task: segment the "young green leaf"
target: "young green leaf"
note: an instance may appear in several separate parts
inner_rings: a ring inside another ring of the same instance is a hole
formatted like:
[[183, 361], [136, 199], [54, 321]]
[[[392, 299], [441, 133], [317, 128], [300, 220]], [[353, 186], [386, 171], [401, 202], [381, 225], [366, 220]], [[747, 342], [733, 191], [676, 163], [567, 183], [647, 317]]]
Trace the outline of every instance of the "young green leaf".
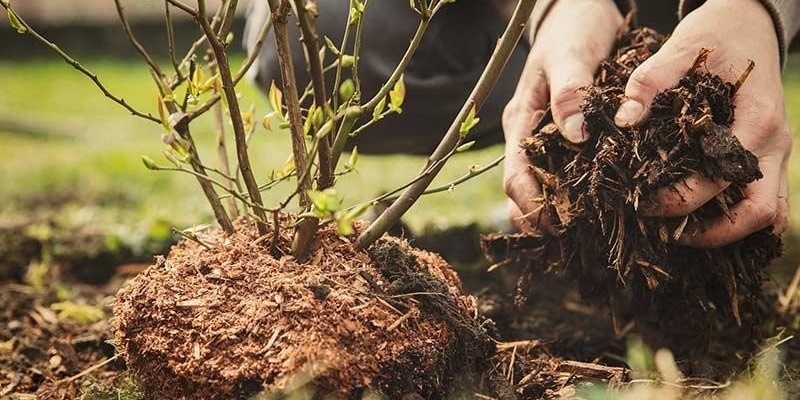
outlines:
[[348, 170], [356, 169], [355, 168], [356, 166], [358, 161], [359, 155], [357, 146], [354, 146], [348, 161], [345, 166]]
[[386, 97], [384, 97], [378, 102], [376, 106], [373, 110], [373, 119], [375, 120], [379, 120], [383, 118], [382, 114], [385, 108], [386, 104]]
[[406, 88], [404, 82], [404, 77], [402, 74], [389, 94], [390, 100], [390, 109], [398, 114], [402, 114], [402, 105], [404, 101], [406, 93]]
[[349, 18], [352, 25], [358, 23], [362, 16], [364, 11], [364, 7], [363, 3], [359, 0], [351, 0], [352, 7], [351, 5]]
[[346, 215], [342, 215], [342, 213], [337, 213], [334, 217], [336, 221], [337, 227], [337, 232], [341, 235], [345, 236], [352, 235], [355, 231], [353, 225], [353, 220]]
[[339, 49], [336, 46], [330, 38], [326, 36], [324, 36], [325, 45], [334, 55], [338, 57], [340, 53]]
[[316, 132], [315, 137], [318, 139], [324, 138], [326, 136], [332, 131], [334, 125], [334, 121], [333, 120], [329, 120], [324, 124], [323, 124], [321, 128]]
[[311, 190], [308, 191], [308, 195], [313, 207], [312, 211], [314, 215], [320, 218], [327, 218], [331, 217], [340, 210], [342, 201], [332, 187], [323, 191]]
[[271, 84], [268, 94], [268, 99], [273, 111], [275, 111], [281, 115], [282, 115], [282, 91], [276, 86], [274, 80]]
[[480, 119], [476, 117], [476, 110], [474, 104], [470, 109], [467, 115], [464, 120], [460, 126], [459, 133], [462, 138], [464, 137], [479, 123]]
[[27, 29], [13, 10], [7, 8], [7, 13], [8, 17], [11, 27], [17, 31], [17, 33], [22, 34], [26, 33]]

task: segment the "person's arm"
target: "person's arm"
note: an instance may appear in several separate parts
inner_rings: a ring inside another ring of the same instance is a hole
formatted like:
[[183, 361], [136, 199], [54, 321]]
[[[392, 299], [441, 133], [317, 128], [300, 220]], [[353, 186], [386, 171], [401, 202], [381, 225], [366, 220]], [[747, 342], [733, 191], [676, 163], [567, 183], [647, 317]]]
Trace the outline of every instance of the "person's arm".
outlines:
[[[535, 36], [542, 22], [552, 8], [554, 4], [561, 0], [539, 0], [536, 4], [529, 20], [525, 36], [527, 41], [532, 44]], [[632, 11], [636, 9], [636, 5], [635, 0], [614, 0], [615, 3], [621, 15], [625, 16]], [[495, 1], [507, 1], [510, 3], [515, 3], [514, 1], [502, 0], [492, 0]]]
[[[782, 63], [784, 63], [789, 44], [800, 28], [800, 2], [797, 0], [760, 0], [771, 16], [777, 34]], [[703, 4], [706, 0], [681, 0], [679, 11], [679, 16], [683, 18]]]

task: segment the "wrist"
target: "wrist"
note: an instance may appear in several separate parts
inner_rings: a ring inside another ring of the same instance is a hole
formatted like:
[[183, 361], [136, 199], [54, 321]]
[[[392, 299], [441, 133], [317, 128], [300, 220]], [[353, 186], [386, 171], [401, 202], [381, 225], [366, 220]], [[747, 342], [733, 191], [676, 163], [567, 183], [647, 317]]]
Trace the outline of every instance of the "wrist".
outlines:
[[[536, 35], [543, 22], [550, 16], [551, 12], [557, 6], [565, 6], [561, 3], [597, 3], [608, 6], [610, 8], [615, 8], [623, 17], [635, 9], [635, 0], [538, 0], [530, 17], [524, 34], [524, 38], [530, 46], [532, 45]], [[567, 8], [572, 4], [566, 4]]]
[[777, 45], [777, 49], [782, 65], [785, 58], [787, 46], [784, 27], [779, 14], [772, 5], [773, 1], [767, 0], [682, 0], [679, 12], [681, 19], [692, 13], [700, 11], [723, 15], [723, 21], [759, 34], [758, 36], [772, 37]]

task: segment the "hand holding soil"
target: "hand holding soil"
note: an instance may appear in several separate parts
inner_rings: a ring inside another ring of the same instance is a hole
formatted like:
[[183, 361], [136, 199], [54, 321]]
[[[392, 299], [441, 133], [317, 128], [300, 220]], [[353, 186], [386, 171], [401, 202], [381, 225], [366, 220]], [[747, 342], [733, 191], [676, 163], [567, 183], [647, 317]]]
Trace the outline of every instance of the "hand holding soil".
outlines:
[[[743, 146], [757, 156], [764, 177], [748, 185], [744, 191], [745, 198], [730, 210], [730, 217], [722, 216], [698, 229], [686, 229], [679, 242], [685, 245], [705, 248], [725, 246], [771, 225], [776, 234], [786, 230], [788, 214], [786, 169], [791, 147], [791, 137], [786, 119], [778, 42], [772, 19], [762, 4], [754, 0], [714, 0], [707, 2], [684, 18], [661, 49], [633, 72], [625, 90], [626, 101], [620, 108], [614, 121], [620, 126], [639, 124], [648, 118], [650, 105], [657, 93], [676, 86], [703, 48], [712, 49], [703, 68], [731, 83], [740, 78], [749, 58], [756, 64], [735, 98], [735, 120], [731, 128]], [[590, 86], [598, 64], [610, 53], [622, 17], [612, 1], [575, 0], [557, 2], [536, 33], [536, 40], [514, 96], [505, 109], [503, 124], [507, 142], [504, 176], [505, 191], [512, 203], [511, 221], [523, 232], [537, 230], [555, 233], [547, 218], [540, 218], [542, 207], [541, 186], [527, 166], [527, 159], [517, 145], [542, 117], [549, 101], [555, 125], [571, 143], [583, 143], [588, 137], [580, 107], [585, 95], [579, 88]], [[642, 205], [640, 211], [645, 216], [678, 217], [688, 215], [719, 195], [730, 183], [693, 174], [672, 187], [661, 190], [654, 202]]]
[[541, 207], [541, 186], [527, 167], [528, 159], [519, 146], [520, 141], [530, 134], [550, 102], [555, 122], [568, 140], [577, 143], [585, 141], [587, 137], [583, 125], [584, 120], [580, 108], [585, 94], [578, 89], [591, 85], [595, 71], [602, 60], [608, 56], [614, 44], [617, 31], [624, 19], [612, 0], [574, 0], [556, 2], [547, 17], [536, 32], [536, 40], [529, 55], [514, 96], [505, 108], [502, 120], [505, 139], [504, 187], [506, 193], [513, 203], [512, 222], [522, 231], [529, 231], [535, 227], [550, 231], [545, 218], [539, 219]]
[[[726, 81], [736, 82], [745, 67], [748, 58], [754, 61], [755, 67], [734, 98], [735, 118], [731, 129], [743, 146], [757, 156], [764, 177], [749, 184], [744, 191], [745, 198], [730, 210], [730, 217], [722, 216], [708, 223], [700, 230], [686, 230], [679, 243], [695, 247], [720, 247], [739, 240], [754, 232], [772, 225], [775, 233], [781, 233], [786, 229], [788, 213], [786, 171], [792, 140], [786, 118], [781, 77], [780, 55], [773, 22], [767, 11], [757, 0], [714, 0], [707, 2], [684, 19], [659, 51], [633, 71], [625, 89], [626, 100], [621, 106], [615, 118], [617, 125], [622, 127], [640, 123], [648, 117], [650, 105], [657, 93], [676, 86], [703, 47], [711, 50], [704, 67], [711, 73], [719, 75]], [[643, 208], [643, 215], [677, 217], [687, 215], [712, 200], [728, 186], [728, 182], [714, 180], [694, 174], [673, 187], [660, 190], [655, 203]]]

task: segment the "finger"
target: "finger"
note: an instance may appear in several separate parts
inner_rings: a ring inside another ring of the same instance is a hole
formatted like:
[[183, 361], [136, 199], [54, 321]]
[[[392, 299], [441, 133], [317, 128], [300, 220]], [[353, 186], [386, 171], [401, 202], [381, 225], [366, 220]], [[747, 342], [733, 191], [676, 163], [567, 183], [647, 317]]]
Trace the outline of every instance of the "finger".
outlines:
[[694, 174], [673, 186], [659, 190], [652, 201], [647, 203], [643, 204], [639, 211], [641, 216], [656, 217], [677, 217], [687, 215], [699, 208], [711, 200], [728, 187], [729, 183], [723, 181], [713, 180], [700, 175]]
[[685, 52], [679, 49], [669, 39], [661, 49], [644, 62], [632, 72], [625, 89], [625, 97], [615, 116], [615, 123], [621, 127], [637, 125], [649, 115], [650, 106], [657, 93], [665, 89], [676, 86], [678, 82], [686, 73], [692, 61], [685, 56]]
[[546, 219], [542, 217], [542, 191], [541, 186], [530, 169], [530, 163], [520, 143], [523, 137], [528, 134], [535, 124], [543, 115], [544, 111], [538, 111], [531, 113], [522, 113], [517, 115], [509, 114], [504, 115], [504, 129], [506, 133], [506, 140], [504, 170], [504, 190], [509, 199], [516, 205], [516, 209], [511, 211], [512, 223], [524, 232], [538, 227], [544, 231], [552, 231], [552, 227], [548, 226]]
[[525, 215], [519, 208], [513, 200], [509, 199], [507, 203], [509, 220], [511, 224], [518, 232], [523, 233], [530, 233], [539, 231], [527, 220]]
[[777, 235], [781, 235], [788, 229], [789, 223], [789, 214], [788, 191], [788, 181], [786, 171], [784, 168], [781, 179], [781, 186], [778, 198], [778, 208], [777, 215], [773, 223], [773, 232]]
[[730, 217], [722, 215], [703, 228], [695, 232], [685, 234], [680, 239], [678, 243], [692, 247], [707, 248], [720, 247], [742, 239], [752, 233], [772, 225], [778, 216], [780, 208], [778, 199], [781, 191], [782, 161], [776, 157], [768, 157], [763, 160], [761, 167], [765, 177], [748, 185], [744, 192], [745, 198], [730, 209]]
[[584, 118], [581, 108], [585, 95], [582, 89], [592, 84], [595, 67], [588, 65], [581, 60], [561, 60], [558, 65], [546, 70], [550, 92], [550, 101], [554, 122], [568, 141], [575, 143], [583, 143], [589, 138], [584, 122]]

